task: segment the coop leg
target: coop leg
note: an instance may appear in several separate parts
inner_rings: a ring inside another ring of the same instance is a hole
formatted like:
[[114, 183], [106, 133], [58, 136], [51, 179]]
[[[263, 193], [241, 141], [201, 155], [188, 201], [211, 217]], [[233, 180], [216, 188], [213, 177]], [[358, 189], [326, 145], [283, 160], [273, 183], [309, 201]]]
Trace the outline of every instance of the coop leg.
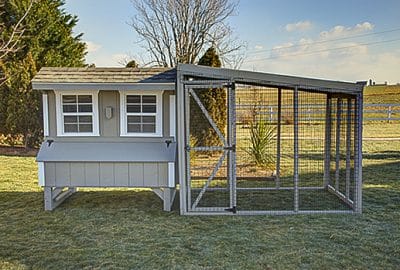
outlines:
[[52, 187], [44, 187], [44, 205], [45, 211], [51, 211], [53, 210], [68, 198], [74, 193], [77, 191], [76, 187], [70, 187], [65, 190], [61, 187], [54, 188]]
[[52, 187], [44, 187], [44, 207], [46, 211], [50, 211], [53, 210], [52, 190]]
[[163, 210], [166, 211], [171, 211], [171, 209], [175, 196], [176, 192], [175, 188], [165, 188], [161, 189], [157, 188], [152, 188], [153, 192], [163, 201]]
[[176, 192], [176, 190], [172, 188], [164, 188], [163, 193], [164, 193], [163, 204], [163, 210], [166, 211], [171, 211], [171, 209], [174, 199]]

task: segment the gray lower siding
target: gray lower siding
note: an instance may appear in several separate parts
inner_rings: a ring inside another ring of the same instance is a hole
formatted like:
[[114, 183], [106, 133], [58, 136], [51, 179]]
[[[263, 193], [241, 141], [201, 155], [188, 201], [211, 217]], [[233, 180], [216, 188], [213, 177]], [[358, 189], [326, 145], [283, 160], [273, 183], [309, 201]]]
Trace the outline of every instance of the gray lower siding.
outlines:
[[145, 163], [123, 162], [118, 163], [114, 162], [44, 162], [44, 175], [45, 181], [44, 185], [50, 187], [175, 187], [175, 182], [170, 180], [175, 175], [169, 175], [169, 166], [167, 162], [157, 163]]

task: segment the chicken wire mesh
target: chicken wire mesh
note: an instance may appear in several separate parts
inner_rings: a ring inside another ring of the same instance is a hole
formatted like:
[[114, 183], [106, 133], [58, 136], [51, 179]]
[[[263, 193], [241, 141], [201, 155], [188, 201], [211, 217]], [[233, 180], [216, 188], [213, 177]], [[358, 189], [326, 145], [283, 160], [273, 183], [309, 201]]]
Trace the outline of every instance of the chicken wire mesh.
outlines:
[[[282, 89], [242, 84], [237, 84], [230, 92], [229, 87], [191, 88], [186, 95], [186, 141], [187, 187], [186, 198], [188, 211], [217, 212], [236, 211], [246, 213], [281, 213], [302, 211], [307, 212], [352, 210], [355, 190], [355, 154], [356, 104], [353, 96], [341, 96], [303, 90]], [[226, 101], [214, 111], [202, 98], [202, 93], [207, 91], [223, 93]], [[225, 112], [218, 116], [218, 110]], [[208, 141], [203, 138], [213, 138]]]

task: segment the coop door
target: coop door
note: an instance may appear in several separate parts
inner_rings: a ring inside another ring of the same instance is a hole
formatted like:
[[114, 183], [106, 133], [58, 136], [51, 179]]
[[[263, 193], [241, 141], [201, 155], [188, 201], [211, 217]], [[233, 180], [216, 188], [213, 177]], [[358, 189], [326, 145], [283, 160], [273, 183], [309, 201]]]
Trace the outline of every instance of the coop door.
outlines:
[[235, 147], [236, 143], [235, 132], [235, 97], [233, 84], [227, 83], [200, 83], [193, 82], [185, 87], [185, 92], [186, 144], [187, 180], [187, 202], [188, 211], [213, 212], [236, 212]]

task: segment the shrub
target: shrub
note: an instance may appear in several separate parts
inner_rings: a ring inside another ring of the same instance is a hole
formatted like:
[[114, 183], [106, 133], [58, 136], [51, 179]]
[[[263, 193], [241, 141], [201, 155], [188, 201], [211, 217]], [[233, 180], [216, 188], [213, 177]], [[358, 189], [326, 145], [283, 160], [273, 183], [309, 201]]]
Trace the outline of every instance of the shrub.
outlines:
[[261, 167], [265, 169], [273, 169], [275, 158], [275, 154], [268, 151], [271, 146], [275, 144], [276, 140], [276, 126], [268, 124], [265, 120], [258, 120], [256, 123], [252, 122], [250, 125], [250, 147], [246, 151], [251, 157], [251, 158], [256, 165]]

